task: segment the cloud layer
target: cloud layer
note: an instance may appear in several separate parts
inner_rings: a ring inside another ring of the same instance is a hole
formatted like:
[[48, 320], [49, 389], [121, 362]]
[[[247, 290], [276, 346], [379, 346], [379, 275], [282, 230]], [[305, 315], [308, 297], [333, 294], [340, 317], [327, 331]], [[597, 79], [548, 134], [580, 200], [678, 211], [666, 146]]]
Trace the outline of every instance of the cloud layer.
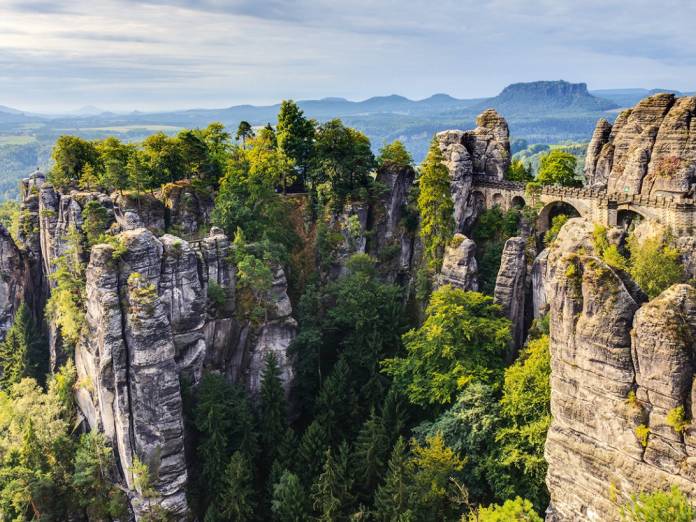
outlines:
[[552, 78], [588, 82], [591, 88], [632, 87], [658, 87], [691, 90], [696, 89], [696, 32], [691, 28], [696, 15], [696, 3], [686, 0], [663, 0], [658, 7], [652, 0], [584, 0], [442, 0], [435, 2], [408, 0], [265, 0], [72, 0], [68, 2], [0, 0], [0, 104], [31, 110], [62, 110], [90, 104], [110, 109], [152, 110], [191, 107], [217, 107], [243, 103], [275, 102], [280, 99], [337, 96], [359, 99], [379, 94], [399, 93], [416, 99], [443, 91], [462, 98], [493, 95], [510, 82]]

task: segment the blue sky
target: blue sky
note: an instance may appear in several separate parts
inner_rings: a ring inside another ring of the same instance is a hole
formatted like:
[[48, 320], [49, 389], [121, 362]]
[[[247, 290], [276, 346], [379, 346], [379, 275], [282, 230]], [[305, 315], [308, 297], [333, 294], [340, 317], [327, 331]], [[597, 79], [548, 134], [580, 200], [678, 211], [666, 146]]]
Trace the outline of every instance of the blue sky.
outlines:
[[0, 104], [35, 111], [63, 111], [91, 104], [111, 110], [154, 110], [270, 103], [286, 98], [304, 99], [337, 96], [355, 99], [395, 93], [419, 99], [441, 91], [465, 98], [494, 95], [510, 82], [561, 79], [587, 82], [590, 88], [653, 87], [696, 90], [696, 2], [689, 0], [589, 0], [577, 1], [555, 0], [352, 0], [348, 3], [328, 0], [71, 0], [0, 0]]

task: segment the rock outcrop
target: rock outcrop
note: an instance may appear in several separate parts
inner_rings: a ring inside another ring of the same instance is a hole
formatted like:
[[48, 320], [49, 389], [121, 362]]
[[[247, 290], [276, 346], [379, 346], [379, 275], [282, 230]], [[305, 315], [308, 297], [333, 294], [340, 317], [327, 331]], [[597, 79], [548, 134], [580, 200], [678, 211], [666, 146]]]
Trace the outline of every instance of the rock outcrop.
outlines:
[[383, 185], [386, 189], [379, 197], [378, 201], [371, 207], [369, 220], [371, 227], [371, 233], [368, 241], [367, 250], [374, 258], [379, 260], [381, 270], [389, 281], [400, 281], [409, 277], [413, 264], [417, 238], [416, 239], [417, 218], [409, 214], [408, 210], [409, 196], [416, 174], [412, 167], [386, 166], [379, 169], [376, 178], [377, 183]]
[[437, 275], [436, 286], [442, 286], [448, 284], [466, 291], [478, 291], [478, 265], [475, 257], [476, 249], [476, 244], [472, 240], [461, 234], [455, 234], [450, 245], [446, 248], [440, 273]]
[[524, 343], [525, 327], [525, 313], [527, 269], [527, 260], [526, 256], [527, 242], [526, 237], [512, 237], [506, 241], [502, 252], [501, 261], [494, 292], [494, 301], [502, 306], [505, 316], [513, 322], [511, 328], [512, 338], [512, 354]]
[[170, 230], [184, 237], [191, 237], [202, 234], [210, 222], [214, 204], [214, 200], [210, 193], [197, 190], [187, 180], [165, 185], [162, 190], [161, 197], [166, 208], [166, 221]]
[[606, 187], [608, 191], [617, 193], [671, 196], [692, 193], [696, 182], [696, 96], [677, 98], [672, 94], [662, 93], [644, 99], [633, 108], [621, 112], [612, 127], [602, 119], [598, 124], [588, 148], [585, 175], [589, 185], [596, 187]]
[[471, 131], [449, 130], [438, 133], [437, 138], [444, 158], [444, 162], [450, 172], [452, 197], [455, 209], [454, 214], [455, 222], [458, 231], [466, 233], [477, 216], [480, 206], [471, 196], [472, 176], [486, 176], [501, 180], [509, 168], [511, 159], [509, 139], [509, 129], [505, 119], [490, 108], [477, 117], [477, 128]]
[[546, 294], [546, 275], [549, 250], [545, 248], [535, 259], [532, 265], [531, 273], [532, 309], [532, 315], [535, 320], [545, 315], [548, 311], [548, 304]]
[[[288, 283], [282, 266], [273, 266], [273, 285], [263, 298], [266, 317], [252, 322], [239, 302], [237, 274], [231, 254], [231, 240], [214, 226], [207, 237], [200, 238], [202, 228], [208, 226], [213, 201], [184, 183], [169, 188], [164, 203], [150, 194], [135, 195], [55, 190], [39, 172], [24, 181], [17, 245], [0, 225], [0, 340], [12, 323], [19, 303], [25, 299], [36, 317], [41, 318], [59, 256], [74, 255], [86, 265], [86, 331], [73, 352], [78, 373], [77, 402], [89, 428], [103, 432], [114, 449], [120, 477], [129, 494], [134, 515], [141, 518], [144, 501], [134, 487], [133, 464], [136, 458], [147, 464], [153, 474], [158, 503], [176, 519], [183, 520], [189, 516], [186, 498], [187, 468], [184, 452], [184, 421], [182, 412], [181, 381], [196, 386], [205, 372], [217, 372], [245, 386], [254, 398], [258, 393], [267, 355], [273, 352], [280, 366], [282, 383], [288, 391], [294, 374], [287, 350], [297, 331], [287, 290]], [[86, 249], [85, 207], [95, 200], [105, 209], [107, 233], [117, 237], [115, 242]], [[355, 204], [340, 223], [347, 248], [365, 252], [368, 209]], [[52, 367], [60, 366], [65, 357], [57, 327], [48, 321]], [[170, 228], [191, 240], [163, 232], [171, 219], [179, 225]]]
[[132, 505], [137, 514], [144, 502], [135, 489], [132, 468], [135, 458], [149, 465], [155, 477], [154, 486], [161, 498], [161, 505], [179, 519], [184, 519], [188, 511], [185, 492], [187, 477], [184, 447], [182, 405], [172, 325], [165, 306], [157, 291], [161, 281], [163, 246], [146, 228], [125, 232], [121, 237], [128, 251], [120, 261], [114, 259], [113, 246], [99, 245], [93, 249], [87, 272], [87, 334], [76, 350], [75, 357], [79, 383], [83, 383], [77, 393], [77, 400], [92, 429], [102, 430], [117, 451], [121, 471], [133, 499]]
[[2, 341], [13, 322], [15, 314], [24, 297], [27, 280], [27, 272], [24, 257], [8, 232], [2, 224], [0, 224], [0, 342]]
[[[563, 228], [548, 255], [546, 278], [551, 317], [550, 325], [551, 375], [551, 407], [553, 418], [546, 444], [546, 458], [549, 464], [547, 482], [551, 497], [550, 521], [620, 521], [620, 506], [638, 491], [653, 490], [669, 484], [678, 485], [689, 497], [696, 498], [696, 475], [693, 470], [692, 414], [692, 377], [694, 373], [693, 340], [696, 335], [696, 290], [690, 285], [675, 285], [653, 300], [641, 306], [616, 272], [595, 255], [592, 238], [592, 224], [580, 219], [572, 219]], [[676, 428], [667, 421], [668, 414], [680, 406], [686, 409], [686, 425]]]

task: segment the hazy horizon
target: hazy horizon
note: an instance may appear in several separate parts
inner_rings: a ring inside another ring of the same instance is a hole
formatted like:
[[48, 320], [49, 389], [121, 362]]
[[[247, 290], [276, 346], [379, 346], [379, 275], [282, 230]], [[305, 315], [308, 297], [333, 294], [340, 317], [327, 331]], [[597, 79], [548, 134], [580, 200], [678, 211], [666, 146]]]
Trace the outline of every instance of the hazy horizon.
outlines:
[[158, 111], [197, 108], [217, 108], [243, 104], [270, 105], [285, 99], [316, 99], [335, 96], [356, 100], [395, 93], [415, 100], [444, 92], [460, 99], [493, 96], [510, 83], [550, 79], [587, 83], [590, 89], [633, 88], [660, 88], [690, 91], [696, 86], [696, 60], [692, 52], [696, 37], [690, 29], [696, 6], [684, 0], [667, 1], [659, 10], [645, 0], [630, 3], [590, 0], [579, 8], [566, 1], [536, 0], [442, 1], [436, 6], [389, 0], [356, 0], [349, 6], [332, 5], [328, 0], [306, 0], [255, 2], [248, 0], [115, 0], [58, 2], [0, 0], [0, 104], [29, 112], [60, 113], [91, 105], [110, 111]]

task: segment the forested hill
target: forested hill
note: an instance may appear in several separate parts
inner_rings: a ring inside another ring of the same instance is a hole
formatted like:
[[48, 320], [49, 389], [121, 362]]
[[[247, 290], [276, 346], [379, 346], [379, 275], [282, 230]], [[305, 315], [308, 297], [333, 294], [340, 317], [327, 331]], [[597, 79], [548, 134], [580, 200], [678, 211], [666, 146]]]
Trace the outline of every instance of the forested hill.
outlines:
[[[589, 141], [596, 120], [601, 117], [613, 122], [617, 106], [625, 106], [621, 102], [632, 100], [636, 90], [606, 91], [606, 100], [588, 92], [585, 84], [573, 84], [561, 80], [513, 84], [493, 98], [458, 99], [446, 94], [437, 94], [421, 100], [411, 100], [399, 95], [380, 96], [357, 102], [339, 98], [299, 101], [299, 105], [307, 116], [321, 122], [340, 117], [346, 124], [359, 130], [369, 137], [375, 151], [385, 143], [398, 139], [404, 143], [416, 162], [423, 159], [433, 133], [452, 128], [472, 128], [477, 114], [487, 107], [494, 107], [508, 120], [513, 139], [524, 139], [528, 143], [552, 144], [567, 141]], [[245, 120], [256, 126], [274, 123], [280, 104], [265, 106], [241, 105], [218, 109], [197, 109], [155, 113], [133, 112], [124, 115], [92, 109], [51, 117], [23, 112], [14, 108], [0, 106], [0, 200], [17, 195], [17, 181], [38, 166], [45, 169], [50, 165], [50, 148], [60, 135], [72, 134], [91, 139], [101, 139], [113, 134], [126, 141], [138, 141], [158, 130], [172, 135], [184, 128], [204, 127], [215, 120], [221, 122], [230, 129], [236, 129], [240, 121]]]

